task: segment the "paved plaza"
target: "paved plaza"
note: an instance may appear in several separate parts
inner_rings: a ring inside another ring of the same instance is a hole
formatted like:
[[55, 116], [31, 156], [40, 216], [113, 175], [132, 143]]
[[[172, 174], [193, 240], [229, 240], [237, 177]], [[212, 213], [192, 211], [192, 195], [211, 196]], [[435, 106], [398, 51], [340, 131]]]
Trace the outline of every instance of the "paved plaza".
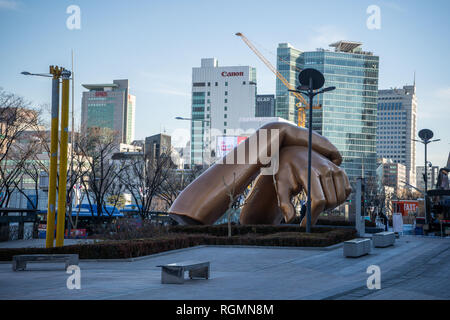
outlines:
[[[12, 272], [11, 263], [0, 263], [0, 299], [179, 299], [183, 300], [196, 299], [380, 299], [450, 299], [450, 239], [404, 236], [396, 240], [395, 247], [381, 248], [373, 248], [371, 254], [360, 258], [344, 258], [341, 245], [329, 250], [319, 249], [201, 246], [141, 258], [134, 261], [80, 261], [81, 277], [81, 289], [69, 290], [65, 284], [70, 275], [65, 272], [63, 264], [29, 264], [26, 271]], [[182, 285], [170, 284], [161, 284], [161, 272], [157, 265], [183, 261], [186, 260], [205, 260], [211, 262], [211, 278], [207, 280], [202, 279], [188, 280]], [[381, 290], [369, 290], [365, 284], [369, 275], [365, 272], [370, 265], [378, 265], [381, 269]]]

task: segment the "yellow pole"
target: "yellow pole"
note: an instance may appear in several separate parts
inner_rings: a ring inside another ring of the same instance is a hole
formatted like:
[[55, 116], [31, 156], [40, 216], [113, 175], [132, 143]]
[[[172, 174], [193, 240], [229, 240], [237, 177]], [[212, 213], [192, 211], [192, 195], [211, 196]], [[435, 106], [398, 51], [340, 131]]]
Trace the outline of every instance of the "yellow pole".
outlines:
[[59, 80], [62, 69], [50, 65], [50, 72], [53, 76], [52, 83], [52, 100], [51, 123], [51, 134], [50, 157], [49, 180], [48, 205], [47, 214], [46, 243], [46, 248], [52, 248], [54, 243], [55, 220], [56, 198], [57, 167], [58, 141], [59, 107]]
[[62, 78], [62, 91], [61, 124], [60, 154], [59, 173], [58, 204], [57, 219], [56, 242], [55, 246], [59, 247], [64, 245], [65, 217], [66, 211], [66, 198], [67, 176], [67, 165], [68, 143], [68, 133], [69, 111], [69, 81], [71, 72], [67, 70], [63, 70], [61, 74]]

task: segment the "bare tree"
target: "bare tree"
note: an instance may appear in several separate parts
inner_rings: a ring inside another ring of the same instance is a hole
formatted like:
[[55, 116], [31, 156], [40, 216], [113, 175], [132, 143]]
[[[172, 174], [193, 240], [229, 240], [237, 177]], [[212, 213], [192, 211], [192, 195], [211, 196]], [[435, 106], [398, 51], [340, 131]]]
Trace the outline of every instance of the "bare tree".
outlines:
[[159, 196], [166, 204], [167, 208], [170, 208], [175, 200], [181, 192], [187, 186], [201, 174], [205, 170], [201, 167], [193, 167], [192, 169], [179, 171], [175, 170], [170, 170], [166, 178], [162, 183], [162, 186], [160, 191]]
[[23, 173], [24, 167], [29, 160], [33, 158], [35, 150], [30, 143], [22, 144], [20, 140], [26, 132], [38, 125], [39, 113], [35, 110], [30, 110], [30, 104], [21, 97], [11, 93], [6, 92], [0, 88], [0, 207], [4, 207], [8, 206], [11, 194], [16, 189], [18, 189], [18, 183]]
[[[111, 130], [103, 128], [102, 129], [90, 130], [84, 135], [80, 136], [80, 140], [77, 146], [78, 152], [84, 159], [86, 170], [83, 171], [83, 175], [80, 180], [86, 192], [86, 196], [92, 213], [94, 218], [100, 218], [105, 213], [110, 216], [113, 214], [106, 209], [107, 198], [111, 193], [111, 189], [115, 183], [126, 167], [120, 165], [117, 161], [112, 160], [112, 155], [118, 151], [118, 144], [115, 133]], [[94, 204], [96, 208], [94, 211]]]
[[172, 166], [172, 163], [170, 153], [166, 153], [154, 158], [149, 154], [143, 153], [138, 157], [134, 157], [128, 161], [128, 165], [123, 167], [126, 168], [120, 176], [121, 181], [124, 185], [126, 190], [130, 193], [139, 210], [139, 214], [142, 220], [148, 219], [150, 217], [150, 213], [153, 202], [161, 193], [163, 189], [163, 185], [169, 178]]

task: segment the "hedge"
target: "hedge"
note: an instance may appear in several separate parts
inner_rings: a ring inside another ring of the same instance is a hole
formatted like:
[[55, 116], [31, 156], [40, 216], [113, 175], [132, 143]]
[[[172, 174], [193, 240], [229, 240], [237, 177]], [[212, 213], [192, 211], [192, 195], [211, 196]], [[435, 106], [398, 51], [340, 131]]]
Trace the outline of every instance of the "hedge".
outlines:
[[[354, 229], [331, 229], [324, 231], [325, 228], [315, 229], [313, 233], [309, 234], [298, 232], [299, 227], [275, 227], [273, 228], [279, 230], [271, 234], [266, 233], [268, 228], [250, 226], [243, 228], [235, 226], [233, 231], [243, 232], [247, 233], [230, 237], [221, 235], [180, 233], [173, 233], [159, 238], [112, 241], [106, 241], [98, 243], [75, 245], [53, 248], [6, 248], [0, 249], [0, 261], [11, 261], [14, 255], [27, 254], [54, 254], [71, 253], [78, 254], [80, 259], [118, 259], [138, 257], [172, 250], [202, 245], [244, 245], [267, 246], [308, 247], [322, 247], [331, 245], [355, 238], [356, 232]], [[224, 232], [221, 226], [215, 226], [211, 229], [218, 233]], [[263, 231], [259, 233], [253, 231]], [[184, 227], [186, 230], [190, 227]]]
[[[305, 229], [304, 227], [289, 225], [232, 225], [232, 235], [261, 234], [261, 235], [278, 233], [281, 232], [290, 232], [305, 233]], [[228, 236], [228, 228], [227, 224], [222, 224], [220, 225], [178, 225], [169, 227], [168, 231], [174, 233], [202, 234], [206, 234], [220, 236]], [[318, 228], [312, 227], [311, 229], [312, 233], [325, 233], [335, 229], [329, 228]]]

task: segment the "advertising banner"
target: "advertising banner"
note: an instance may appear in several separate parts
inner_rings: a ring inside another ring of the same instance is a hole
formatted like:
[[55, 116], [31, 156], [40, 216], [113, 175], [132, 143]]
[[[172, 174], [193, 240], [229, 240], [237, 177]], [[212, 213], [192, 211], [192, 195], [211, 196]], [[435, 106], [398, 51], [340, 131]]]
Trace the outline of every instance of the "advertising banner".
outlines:
[[216, 156], [220, 158], [224, 156], [230, 151], [247, 138], [246, 136], [219, 136], [217, 137], [216, 150]]

